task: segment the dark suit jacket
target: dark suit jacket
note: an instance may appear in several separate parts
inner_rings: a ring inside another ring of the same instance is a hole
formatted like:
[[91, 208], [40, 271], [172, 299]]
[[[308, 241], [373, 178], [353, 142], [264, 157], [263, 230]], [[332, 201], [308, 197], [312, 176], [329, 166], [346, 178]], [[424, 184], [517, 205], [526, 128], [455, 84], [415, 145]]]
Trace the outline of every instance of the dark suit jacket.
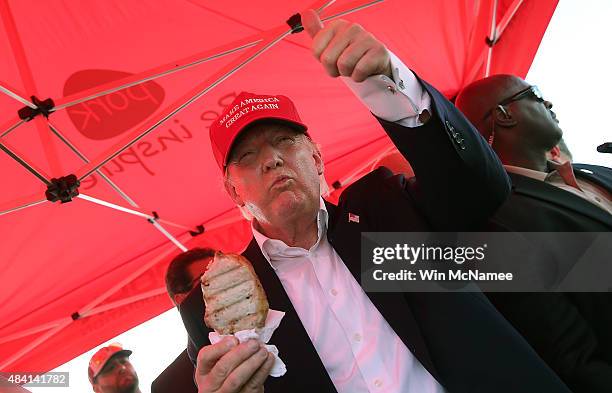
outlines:
[[[380, 168], [349, 187], [340, 199], [339, 205], [326, 204], [329, 214], [327, 238], [356, 279], [360, 281], [360, 251], [361, 231], [402, 231], [467, 230], [482, 224], [507, 196], [509, 190], [506, 176], [497, 158], [465, 118], [436, 90], [424, 83], [432, 97], [434, 116], [426, 125], [413, 129], [380, 120], [392, 140], [412, 164], [419, 186], [413, 188], [400, 176], [393, 176], [387, 168]], [[565, 386], [480, 293], [367, 293], [370, 299], [412, 353], [449, 392], [569, 392]], [[253, 239], [243, 254], [251, 261], [268, 296], [270, 307], [287, 313], [272, 338], [288, 368], [287, 374], [280, 378], [267, 378], [265, 392], [334, 392], [334, 387], [281, 283]], [[193, 342], [200, 346], [207, 344], [208, 329], [202, 324], [203, 306], [201, 291], [196, 287], [180, 307], [183, 320]], [[348, 213], [359, 215], [359, 223], [349, 222]]]
[[[609, 232], [612, 228], [612, 216], [600, 208], [576, 195], [544, 182], [517, 174], [509, 173], [512, 183], [512, 193], [508, 199], [493, 216], [492, 222], [497, 228], [523, 232], [531, 231], [536, 232]], [[612, 192], [612, 169], [595, 165], [575, 164], [574, 169], [575, 176], [579, 179], [584, 178]]]
[[174, 393], [178, 392], [183, 393], [197, 393], [197, 387], [196, 387], [193, 379], [194, 371], [194, 367], [188, 356], [186, 349], [180, 354], [177, 357], [151, 384], [151, 393]]
[[[612, 392], [612, 293], [490, 293], [486, 294], [507, 319], [512, 323], [549, 365], [575, 393], [586, 392]], [[612, 215], [573, 194], [541, 181], [510, 173], [513, 184], [511, 196], [494, 215], [490, 229], [529, 232], [610, 232], [612, 228]], [[577, 178], [587, 179], [611, 192], [612, 188], [612, 169], [593, 165], [574, 164], [574, 171]]]

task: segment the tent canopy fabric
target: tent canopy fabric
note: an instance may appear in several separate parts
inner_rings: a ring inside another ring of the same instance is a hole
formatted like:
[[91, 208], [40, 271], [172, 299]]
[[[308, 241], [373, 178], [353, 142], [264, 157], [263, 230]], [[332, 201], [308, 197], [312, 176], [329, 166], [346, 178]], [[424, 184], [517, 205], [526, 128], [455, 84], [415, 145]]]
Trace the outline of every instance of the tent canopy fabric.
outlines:
[[[377, 123], [340, 80], [327, 77], [310, 52], [310, 40], [305, 33], [292, 34], [287, 19], [306, 8], [322, 8], [322, 17], [335, 17], [351, 10], [345, 17], [366, 27], [418, 74], [451, 98], [465, 85], [488, 74], [509, 73], [525, 76], [558, 1], [554, 0], [360, 1], [257, 1], [155, 0], [132, 2], [101, 0], [82, 2], [0, 0], [0, 177], [4, 183], [0, 190], [0, 371], [47, 371], [173, 306], [165, 293], [163, 277], [168, 261], [185, 247], [209, 246], [227, 251], [239, 251], [250, 237], [250, 228], [226, 195], [209, 145], [208, 126], [240, 91], [287, 95], [294, 100], [313, 138], [322, 146], [328, 183], [339, 190], [366, 170], [391, 144]], [[79, 197], [69, 194], [79, 179]]]

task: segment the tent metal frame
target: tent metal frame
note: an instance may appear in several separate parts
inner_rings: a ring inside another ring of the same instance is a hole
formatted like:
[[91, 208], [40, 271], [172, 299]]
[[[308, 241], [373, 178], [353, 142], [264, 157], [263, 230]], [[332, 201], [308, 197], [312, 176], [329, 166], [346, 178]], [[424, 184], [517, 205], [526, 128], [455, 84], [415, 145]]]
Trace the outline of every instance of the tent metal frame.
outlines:
[[7, 84], [1, 81], [0, 82], [0, 92], [2, 92], [12, 98], [33, 109], [37, 109], [36, 105], [24, 98], [22, 95], [15, 92], [15, 89], [7, 87]]
[[[42, 117], [14, 122], [0, 135], [0, 149], [48, 186], [51, 182], [38, 170], [34, 168], [7, 146], [6, 136], [29, 120], [35, 121], [40, 134], [50, 131], [86, 164], [76, 172], [79, 182], [94, 173], [101, 175], [100, 168], [225, 80], [273, 46], [299, 29], [301, 25], [288, 27], [283, 25], [239, 41], [206, 51], [195, 56], [97, 87], [58, 100], [50, 113], [174, 73], [236, 52], [245, 51], [240, 57], [224, 67], [135, 131], [131, 132], [119, 142], [91, 161], [47, 119], [47, 128]], [[177, 248], [186, 251], [183, 244], [163, 227], [160, 222], [186, 229], [187, 227], [135, 210], [139, 206], [113, 182], [105, 178], [108, 184], [134, 208], [128, 208], [82, 194], [78, 198], [146, 219], [174, 245], [160, 253], [138, 269], [75, 313], [77, 319], [113, 309], [128, 304], [165, 293], [165, 287], [99, 307], [106, 299], [133, 281], [153, 266], [171, 254]], [[47, 330], [43, 334], [1, 363], [0, 369], [6, 368], [74, 322], [75, 317], [67, 317], [28, 330], [0, 338], [0, 344]], [[23, 80], [27, 90], [36, 93], [34, 80], [23, 50], [8, 3], [0, 2], [0, 16], [4, 21]], [[380, 3], [384, 0], [356, 0], [334, 14], [321, 19], [327, 21]], [[47, 201], [36, 196], [21, 198], [20, 204], [0, 211], [0, 216], [43, 203]], [[5, 84], [0, 86], [0, 92], [35, 110], [40, 109]], [[208, 226], [207, 230], [231, 224], [243, 219], [239, 216], [224, 219]], [[336, 0], [318, 0], [310, 7], [320, 13]], [[51, 150], [46, 152], [51, 165], [59, 169], [59, 162]]]
[[478, 72], [484, 64], [484, 72], [482, 77], [486, 77], [490, 76], [490, 68], [492, 63], [494, 46], [498, 43], [506, 29], [524, 2], [524, 0], [514, 0], [498, 23], [496, 21], [497, 8], [498, 0], [494, 0], [489, 11], [489, 16], [491, 21], [489, 34], [486, 38], [486, 42], [488, 42], [489, 46], [483, 50], [467, 75], [467, 80], [474, 80]]
[[[121, 281], [80, 309], [76, 314], [78, 318], [91, 312], [108, 298], [133, 281], [145, 272], [175, 251], [174, 244], [172, 247], [168, 247], [163, 251], [158, 254], [148, 262], [144, 264]], [[56, 325], [51, 327], [48, 331], [22, 348], [17, 352], [5, 360], [0, 365], [0, 369], [4, 369], [9, 366], [56, 334], [63, 329], [75, 321], [74, 317], [70, 316], [59, 320]], [[0, 339], [1, 342], [7, 339]]]
[[[64, 135], [48, 120], [48, 125], [51, 132], [55, 135], [71, 150], [85, 163], [89, 163], [88, 158], [81, 152], [77, 148], [68, 138]], [[100, 176], [108, 185], [133, 207], [138, 207], [138, 204], [131, 198], [122, 190], [105, 174], [100, 170], [95, 170], [96, 174]]]
[[22, 125], [24, 122], [25, 124], [25, 120], [21, 120], [11, 126], [1, 134], [0, 135], [0, 139], [3, 138], [15, 129]]

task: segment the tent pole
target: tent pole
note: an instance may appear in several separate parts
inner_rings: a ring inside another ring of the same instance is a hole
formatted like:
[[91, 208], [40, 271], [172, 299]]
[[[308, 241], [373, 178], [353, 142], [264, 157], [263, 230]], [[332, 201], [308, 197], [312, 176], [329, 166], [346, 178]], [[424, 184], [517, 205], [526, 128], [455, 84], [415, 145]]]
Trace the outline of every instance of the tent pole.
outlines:
[[[345, 5], [348, 9], [326, 17], [321, 19], [322, 22], [328, 21], [328, 20], [343, 16], [369, 7], [375, 5], [384, 1], [385, 0], [375, 0], [356, 6], [352, 8], [352, 4], [358, 3], [363, 3], [363, 1], [357, 1], [353, 3]], [[325, 6], [318, 9], [319, 13]], [[325, 5], [328, 6], [331, 2]]]
[[237, 214], [235, 215], [237, 216], [226, 218], [228, 219], [221, 220], [210, 225], [205, 225], [206, 231], [210, 231], [241, 221], [245, 220], [241, 215]]
[[165, 70], [138, 80], [123, 84], [116, 87], [92, 94], [82, 98], [69, 102], [55, 106], [51, 111], [55, 111], [77, 105], [83, 102], [116, 92], [120, 90], [135, 86], [161, 77], [166, 76], [185, 69], [213, 60], [217, 59], [230, 54], [238, 52], [242, 50], [250, 48], [258, 44], [262, 40], [255, 40], [228, 50], [200, 59], [191, 62], [178, 67], [172, 62], [171, 69]]
[[47, 202], [47, 199], [42, 199], [40, 200], [31, 202], [12, 208], [2, 211], [0, 211], [0, 216], [14, 212], [33, 206], [46, 202]]
[[48, 179], [41, 174], [37, 169], [35, 169], [29, 164], [25, 161], [17, 154], [13, 150], [8, 147], [4, 141], [0, 140], [0, 150], [4, 151], [7, 154], [18, 163], [40, 180], [46, 185], [50, 185], [52, 183]]
[[[103, 294], [95, 299], [79, 311], [77, 315], [84, 316], [93, 315], [92, 312], [96, 313], [104, 311], [105, 306], [96, 309], [95, 306], [100, 304], [106, 299], [131, 282], [153, 266], [160, 262], [174, 251], [174, 247], [170, 247], [153, 258], [147, 263], [142, 266], [123, 280], [115, 285]], [[52, 324], [56, 325], [52, 329], [32, 342], [9, 358], [5, 362], [0, 365], [0, 369], [4, 369], [21, 358], [29, 352], [60, 331], [74, 322], [72, 318], [65, 318], [46, 325], [47, 326]], [[132, 297], [132, 299], [140, 296], [144, 298], [145, 293], [150, 297], [156, 296], [154, 292], [162, 293], [162, 289], [157, 289]], [[37, 333], [31, 329], [30, 334]], [[2, 341], [8, 341], [5, 337]]]
[[24, 347], [8, 358], [2, 363], [0, 365], [0, 369], [6, 369], [10, 365], [14, 363], [28, 353], [69, 325], [73, 322], [71, 318], [66, 318], [63, 323], [61, 323], [36, 339]]
[[489, 39], [491, 43], [488, 48], [486, 57], [485, 70], [485, 77], [488, 77], [490, 74], [490, 68], [491, 64], [493, 47], [498, 38], [496, 32], [496, 23], [497, 5], [498, 1], [494, 0], [492, 4], [492, 9], [493, 7], [491, 18], [491, 27], [488, 39]]
[[[162, 260], [174, 251], [174, 247], [170, 247], [159, 254], [149, 262], [143, 265], [137, 270], [115, 285], [103, 294], [95, 299], [84, 307], [78, 312], [79, 315], [83, 315], [90, 311], [96, 306], [141, 275], [150, 268]], [[63, 323], [61, 323], [33, 341], [5, 361], [0, 366], [0, 370], [4, 369], [18, 360], [29, 352], [60, 331], [74, 322], [72, 318], [66, 318]]]
[[[149, 133], [157, 128], [176, 114], [207, 93], [274, 45], [279, 42], [292, 33], [292, 29], [286, 30], [286, 26], [281, 26], [271, 30], [264, 34], [260, 43], [247, 52], [242, 56], [224, 67], [216, 74], [190, 92], [187, 97], [197, 91], [197, 93], [182, 104], [178, 104], [176, 108], [163, 116], [148, 128], [138, 134], [131, 140], [128, 139], [127, 143], [113, 153], [104, 153], [110, 155], [98, 162], [97, 158], [95, 165], [86, 165], [77, 172], [77, 177], [82, 180], [101, 167]], [[133, 134], [135, 133], [131, 133], [128, 138]], [[204, 86], [203, 90], [199, 91]], [[185, 98], [183, 97], [179, 102]]]
[[64, 321], [66, 321], [66, 317], [60, 319], [26, 330], [22, 331], [6, 336], [0, 338], [0, 344], [7, 342], [13, 341], [17, 339], [31, 335], [43, 331], [56, 327]]
[[[253, 47], [261, 42], [261, 33], [203, 52], [191, 57], [172, 62], [162, 66], [140, 73], [140, 76], [137, 80], [133, 75], [111, 83], [120, 83], [118, 87], [104, 88], [109, 85], [99, 86], [89, 90], [93, 93], [83, 92], [79, 92], [74, 95], [57, 99], [55, 107], [50, 110], [55, 111], [79, 104], [83, 102], [116, 92], [117, 91], [127, 88], [168, 75], [231, 54]], [[385, 0], [376, 0], [322, 19], [324, 21], [369, 7]], [[328, 1], [320, 10], [334, 1]], [[86, 95], [76, 100], [75, 97]], [[357, 5], [364, 1], [356, 1]], [[222, 49], [228, 47], [229, 45], [230, 49]], [[215, 54], [209, 55], [212, 51]]]
[[135, 210], [131, 209], [118, 205], [84, 194], [79, 194], [77, 197], [84, 200], [103, 206], [130, 214], [138, 216], [146, 219], [155, 218], [148, 214]]
[[0, 203], [0, 211], [4, 212], [7, 211], [11, 211], [19, 207], [23, 207], [29, 205], [37, 204], [47, 200], [46, 198], [42, 199], [41, 194], [44, 194], [44, 190], [42, 189], [32, 194], [21, 196], [13, 199], [9, 201], [4, 201]]
[[0, 85], [0, 92], [4, 93], [10, 97], [33, 109], [37, 109], [37, 106], [35, 105], [31, 102], [14, 92], [2, 85]]
[[131, 304], [139, 301], [144, 300], [162, 295], [167, 293], [167, 289], [165, 287], [152, 290], [114, 302], [98, 307], [94, 308], [87, 312], [81, 315], [82, 318], [89, 317], [93, 316], [100, 313], [116, 309], [125, 305]]
[[[154, 257], [148, 262], [144, 264], [138, 269], [104, 293], [85, 306], [79, 311], [79, 315], [86, 315], [98, 305], [131, 282], [175, 251], [175, 247], [169, 247]], [[240, 219], [236, 219], [233, 221], [237, 221]]]
[[[66, 145], [83, 161], [86, 163], [89, 163], [89, 161], [64, 135], [52, 124], [48, 121], [48, 125], [53, 134], [54, 134]], [[99, 170], [96, 170], [96, 173], [104, 180], [125, 200], [134, 207], [139, 207], [137, 203], [134, 201], [124, 192], [107, 176]]]
[[[9, 2], [5, 1], [0, 1], [0, 16], [3, 22], [3, 26], [7, 36], [21, 80], [27, 94], [35, 96], [39, 94], [28, 58], [12, 12]], [[50, 166], [51, 177], [60, 176], [61, 168], [60, 161], [54, 146], [50, 141], [50, 136], [44, 125], [42, 118], [37, 116], [34, 120], [45, 155]]]
[[78, 315], [85, 315], [108, 298], [137, 278], [152, 267], [160, 262], [175, 251], [175, 247], [172, 246], [163, 251], [129, 275], [123, 280], [114, 285], [108, 290], [90, 302], [79, 310]]
[[183, 252], [187, 251], [188, 249], [173, 236], [154, 219], [156, 218], [150, 218], [148, 221], [159, 231], [178, 248]]
[[[106, 201], [84, 194], [79, 194], [77, 197], [93, 203], [97, 204], [130, 214], [132, 214], [148, 220], [151, 219], [157, 219], [156, 217], [141, 211], [136, 210], [128, 208]], [[189, 231], [194, 229], [192, 228], [160, 218], [157, 220], [168, 225]]]
[[[249, 58], [227, 73], [220, 78], [202, 92], [188, 101], [176, 110], [149, 129], [147, 133], [154, 129], [207, 92], [222, 82], [234, 73], [260, 55], [292, 32], [288, 31], [269, 43], [264, 45], [264, 47], [257, 51]], [[21, 350], [16, 353], [0, 365], [0, 369], [4, 369], [9, 365], [14, 363], [29, 352], [72, 323], [72, 317], [59, 324], [43, 335], [39, 337]], [[84, 308], [84, 313], [87, 313], [87, 309], [92, 310], [91, 305], [98, 304], [126, 285], [145, 271], [165, 257], [171, 252], [168, 250], [159, 255], [154, 260], [147, 264], [101, 296], [96, 299]], [[21, 164], [25, 166], [28, 170], [49, 185], [47, 180], [18, 156], [0, 142], [0, 148]], [[80, 179], [90, 175], [105, 164], [98, 164], [94, 169], [87, 172]], [[154, 225], [164, 233], [172, 237], [159, 223], [153, 222]], [[109, 160], [113, 158], [122, 151], [130, 146], [126, 146], [121, 150], [108, 159]], [[137, 139], [132, 141], [130, 145], [134, 143], [145, 135], [140, 135]], [[344, 12], [336, 15], [343, 15], [349, 12]], [[383, 0], [379, 0], [371, 3], [374, 4]]]
[[502, 18], [497, 28], [497, 41], [499, 39], [507, 27], [510, 22], [513, 18], [520, 7], [523, 4], [524, 0], [515, 0], [510, 6]]
[[[86, 312], [80, 315], [82, 318], [89, 317], [102, 312], [111, 310], [119, 307], [166, 293], [166, 288], [158, 288], [114, 302], [108, 304], [103, 306], [93, 308]], [[62, 318], [28, 330], [23, 331], [7, 336], [0, 338], [0, 344], [11, 341], [52, 328], [60, 324], [61, 322], [66, 320], [66, 318]], [[235, 222], [243, 220], [242, 216], [228, 219], [207, 227], [211, 230], [215, 229], [219, 227], [228, 225]]]
[[21, 120], [15, 124], [11, 126], [5, 131], [1, 134], [0, 135], [0, 139], [5, 137], [6, 136], [15, 129], [22, 125], [24, 122], [25, 124], [25, 120]]
[[[89, 165], [79, 170], [85, 173], [77, 175], [80, 181], [90, 175], [97, 169], [104, 165], [138, 141], [156, 129], [168, 120], [225, 80], [237, 71], [256, 58], [265, 51], [291, 33], [290, 29], [277, 36], [272, 38], [263, 39], [261, 43], [253, 48], [238, 59], [232, 62], [223, 69], [223, 71], [215, 75], [204, 83], [205, 89], [198, 91], [202, 85], [193, 90], [198, 92], [190, 98], [184, 103], [179, 105], [168, 113], [164, 115], [152, 125], [141, 132], [123, 146], [94, 165]], [[278, 34], [280, 27], [269, 32], [266, 36], [272, 36], [272, 34]], [[210, 79], [218, 77], [211, 82]], [[285, 30], [284, 25], [281, 29]], [[229, 69], [227, 72], [222, 72]]]
[[[81, 318], [90, 317], [103, 312], [112, 310], [141, 300], [144, 300], [168, 293], [165, 287], [162, 288], [159, 288], [149, 291], [114, 302], [108, 304], [91, 310], [85, 314], [81, 315]], [[47, 323], [43, 325], [0, 338], [0, 344], [16, 340], [20, 338], [35, 334], [55, 327], [69, 320], [66, 318], [61, 318], [61, 319]]]
[[[498, 41], [507, 27], [511, 20], [515, 15], [519, 7], [523, 4], [524, 0], [515, 0], [514, 2], [508, 9], [497, 28], [496, 39]], [[477, 61], [474, 64], [471, 70], [467, 75], [466, 80], [470, 81], [474, 79], [479, 69], [485, 61], [485, 57], [487, 56], [488, 52], [491, 48], [487, 47], [487, 48], [483, 50]]]

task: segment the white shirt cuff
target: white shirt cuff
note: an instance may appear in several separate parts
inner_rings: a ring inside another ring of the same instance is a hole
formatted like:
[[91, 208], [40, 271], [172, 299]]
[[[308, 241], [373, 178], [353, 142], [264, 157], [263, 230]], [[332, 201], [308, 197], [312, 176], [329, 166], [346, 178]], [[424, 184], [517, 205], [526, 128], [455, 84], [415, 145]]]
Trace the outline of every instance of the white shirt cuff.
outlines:
[[425, 109], [431, 113], [431, 99], [427, 91], [423, 89], [414, 74], [399, 58], [389, 51], [391, 61], [393, 80], [384, 75], [375, 75], [368, 77], [365, 81], [358, 83], [346, 77], [342, 78], [347, 85], [372, 113], [378, 117], [391, 122], [395, 122], [406, 127], [416, 127], [423, 124], [419, 120], [419, 116]]

